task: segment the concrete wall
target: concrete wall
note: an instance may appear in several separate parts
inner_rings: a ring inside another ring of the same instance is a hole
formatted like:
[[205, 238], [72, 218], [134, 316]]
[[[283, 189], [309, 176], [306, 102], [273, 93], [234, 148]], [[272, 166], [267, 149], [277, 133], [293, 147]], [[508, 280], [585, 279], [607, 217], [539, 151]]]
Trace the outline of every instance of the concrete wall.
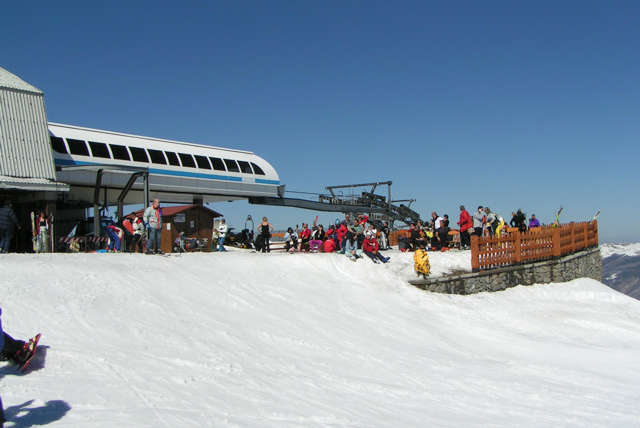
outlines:
[[428, 291], [452, 294], [470, 294], [491, 291], [500, 291], [518, 285], [528, 285], [555, 282], [563, 282], [582, 277], [587, 277], [602, 281], [602, 263], [599, 248], [592, 248], [562, 258], [540, 262], [519, 265], [487, 271], [422, 280], [415, 280], [409, 281], [412, 285]]

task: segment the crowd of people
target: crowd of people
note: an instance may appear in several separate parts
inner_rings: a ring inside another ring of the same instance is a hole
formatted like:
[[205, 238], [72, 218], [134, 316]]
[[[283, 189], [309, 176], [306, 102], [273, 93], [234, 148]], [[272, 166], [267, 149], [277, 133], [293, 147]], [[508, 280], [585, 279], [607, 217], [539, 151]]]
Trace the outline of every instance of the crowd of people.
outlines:
[[[387, 222], [382, 223], [379, 231], [367, 215], [362, 215], [352, 218], [350, 214], [346, 214], [343, 221], [337, 221], [326, 228], [321, 224], [317, 224], [317, 219], [311, 227], [306, 223], [302, 223], [301, 227], [296, 226], [296, 229], [289, 227], [283, 237], [284, 250], [288, 252], [319, 252], [344, 254], [354, 261], [365, 256], [369, 258], [375, 263], [387, 263], [390, 258], [382, 255], [379, 251], [390, 249], [389, 242], [390, 229]], [[255, 245], [257, 251], [270, 252], [270, 240], [273, 230], [273, 226], [265, 216], [262, 222], [258, 227]]]
[[[389, 243], [390, 228], [387, 222], [374, 224], [365, 214], [353, 218], [347, 213], [343, 221], [338, 221], [325, 227], [315, 221], [311, 227], [307, 222], [296, 228], [289, 227], [283, 238], [286, 251], [323, 252], [336, 252], [347, 255], [353, 260], [366, 256], [377, 262], [386, 262], [387, 258], [378, 252], [390, 248]], [[105, 233], [108, 238], [107, 251], [143, 252], [147, 254], [162, 254], [161, 245], [162, 213], [159, 200], [154, 199], [141, 215], [125, 218], [121, 223], [106, 225]], [[500, 236], [506, 232], [508, 226], [523, 231], [541, 226], [534, 213], [527, 222], [526, 215], [519, 209], [513, 212], [509, 223], [488, 207], [479, 206], [472, 215], [461, 204], [458, 222], [460, 249], [470, 249], [470, 236]], [[412, 223], [409, 228], [408, 235], [399, 237], [398, 246], [401, 251], [415, 251], [423, 246], [425, 250], [446, 251], [451, 247], [450, 220], [448, 214], [440, 215], [434, 210], [429, 221]], [[0, 208], [0, 252], [7, 252], [15, 229], [20, 224], [10, 204], [5, 202]], [[253, 240], [253, 231], [246, 231], [251, 235], [249, 246], [255, 246], [257, 251], [270, 252], [274, 227], [265, 216], [254, 232], [257, 239]], [[44, 252], [49, 246], [50, 221], [43, 211], [33, 220], [34, 230], [34, 252]], [[223, 252], [230, 230], [223, 218], [213, 226], [211, 250]], [[176, 248], [185, 250], [185, 238], [182, 232], [175, 241]]]

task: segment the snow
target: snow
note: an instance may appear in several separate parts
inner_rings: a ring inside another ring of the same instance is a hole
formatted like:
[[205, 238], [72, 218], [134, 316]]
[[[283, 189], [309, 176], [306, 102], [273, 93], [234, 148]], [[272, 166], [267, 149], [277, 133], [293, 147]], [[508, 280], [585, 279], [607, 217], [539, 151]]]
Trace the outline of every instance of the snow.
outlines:
[[610, 256], [618, 254], [626, 256], [636, 256], [640, 255], [640, 243], [632, 243], [628, 244], [604, 244], [600, 246], [601, 256], [602, 258], [606, 258]]
[[[10, 427], [36, 425], [110, 427], [442, 427], [637, 426], [640, 421], [640, 369], [640, 302], [587, 278], [565, 283], [512, 288], [502, 292], [463, 296], [432, 294], [408, 285], [406, 280], [413, 277], [412, 255], [391, 251], [391, 263], [375, 265], [366, 259], [354, 262], [335, 254], [263, 254], [234, 250], [225, 253], [199, 253], [165, 257], [133, 254], [82, 254], [4, 255], [0, 260], [3, 328], [15, 337], [28, 337], [41, 330], [43, 337], [33, 370], [22, 376], [10, 365], [0, 366], [0, 388]], [[431, 253], [434, 274], [470, 269], [469, 252]]]

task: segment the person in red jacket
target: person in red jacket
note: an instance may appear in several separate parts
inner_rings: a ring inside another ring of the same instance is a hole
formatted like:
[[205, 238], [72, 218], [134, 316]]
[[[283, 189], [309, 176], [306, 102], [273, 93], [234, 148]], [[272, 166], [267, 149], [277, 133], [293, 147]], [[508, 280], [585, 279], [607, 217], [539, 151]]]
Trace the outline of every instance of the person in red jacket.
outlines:
[[376, 239], [372, 236], [368, 236], [363, 240], [362, 247], [363, 251], [374, 263], [378, 263], [378, 260], [384, 263], [389, 261], [390, 257], [386, 257], [382, 256], [379, 252], [379, 245]]
[[338, 241], [338, 245], [341, 250], [339, 251], [344, 254], [344, 238], [348, 231], [347, 226], [343, 221], [337, 228], [335, 232]]
[[310, 249], [309, 243], [311, 238], [311, 231], [306, 223], [303, 223], [302, 230], [299, 234], [300, 242], [298, 251], [309, 251]]
[[332, 239], [326, 239], [323, 243], [321, 248], [323, 252], [328, 253], [334, 252], [336, 249], [336, 245], [334, 240]]
[[460, 213], [459, 220], [457, 223], [460, 227], [460, 233], [461, 249], [466, 249], [470, 248], [470, 235], [473, 231], [472, 227], [473, 223], [470, 215], [462, 204], [460, 207]]

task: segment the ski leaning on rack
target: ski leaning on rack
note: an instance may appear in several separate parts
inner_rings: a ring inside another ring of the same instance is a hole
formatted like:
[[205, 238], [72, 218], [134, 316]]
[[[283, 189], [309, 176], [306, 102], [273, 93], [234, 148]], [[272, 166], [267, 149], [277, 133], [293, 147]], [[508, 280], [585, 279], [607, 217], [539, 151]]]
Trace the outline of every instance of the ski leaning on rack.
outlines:
[[32, 235], [32, 239], [33, 251], [37, 253], [37, 236], [36, 225], [35, 212], [32, 211], [30, 214], [31, 218]]

